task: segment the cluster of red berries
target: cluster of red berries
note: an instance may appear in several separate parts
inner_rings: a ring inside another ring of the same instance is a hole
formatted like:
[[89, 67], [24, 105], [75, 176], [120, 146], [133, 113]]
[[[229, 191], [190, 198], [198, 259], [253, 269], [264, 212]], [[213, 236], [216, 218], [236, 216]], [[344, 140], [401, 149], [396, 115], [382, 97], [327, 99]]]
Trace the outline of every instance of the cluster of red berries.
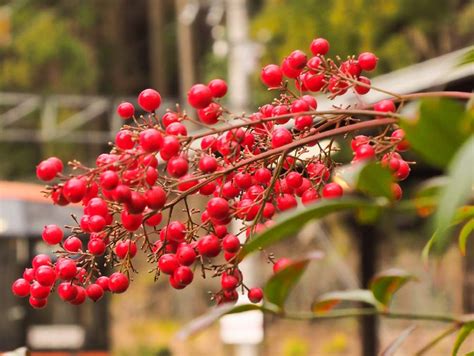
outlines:
[[[246, 239], [271, 225], [275, 214], [323, 199], [338, 198], [344, 194], [342, 186], [330, 180], [337, 164], [332, 157], [334, 150], [333, 140], [322, 142], [312, 138], [325, 131], [343, 126], [349, 126], [355, 121], [350, 113], [318, 116], [316, 99], [304, 91], [328, 91], [330, 96], [343, 94], [351, 87], [360, 95], [370, 90], [370, 80], [360, 75], [363, 70], [370, 71], [376, 67], [377, 58], [372, 53], [361, 53], [357, 59], [351, 57], [339, 64], [325, 57], [330, 45], [323, 39], [316, 39], [310, 44], [313, 57], [309, 58], [301, 51], [293, 51], [280, 66], [270, 64], [262, 69], [261, 79], [267, 86], [279, 92], [279, 96], [250, 115], [232, 116], [223, 106], [220, 100], [228, 92], [225, 81], [216, 79], [207, 84], [196, 84], [188, 92], [188, 104], [197, 110], [198, 121], [182, 110], [168, 110], [161, 117], [155, 113], [161, 104], [161, 95], [153, 89], [143, 90], [138, 97], [138, 104], [147, 114], [137, 117], [133, 104], [126, 102], [119, 105], [116, 112], [127, 122], [117, 134], [111, 152], [97, 156], [95, 167], [89, 168], [76, 161], [69, 162], [75, 175], [63, 175], [63, 163], [53, 156], [37, 165], [37, 178], [48, 182], [58, 179], [47, 188], [47, 194], [56, 205], [83, 204], [83, 214], [65, 237], [62, 229], [54, 225], [45, 226], [43, 238], [47, 244], [60, 246], [55, 260], [44, 254], [35, 256], [31, 267], [12, 286], [13, 294], [22, 297], [30, 296], [30, 304], [37, 308], [45, 306], [47, 298], [55, 287], [60, 298], [73, 304], [82, 304], [87, 297], [96, 302], [105, 292], [122, 293], [128, 288], [134, 258], [140, 249], [155, 266], [156, 278], [165, 273], [172, 288], [181, 289], [192, 283], [196, 269], [220, 279], [221, 288], [213, 297], [219, 303], [236, 301], [239, 290], [246, 291], [250, 301], [256, 303], [263, 299], [261, 288], [250, 288], [245, 285], [238, 264], [238, 254]], [[410, 168], [397, 152], [408, 148], [403, 131], [396, 129], [390, 137], [357, 135], [351, 142], [355, 160], [380, 160], [381, 164], [389, 166], [398, 180], [406, 179]], [[397, 110], [393, 101], [385, 100], [373, 106], [374, 120], [379, 115], [388, 116]], [[199, 195], [208, 201], [203, 211], [187, 205], [190, 195]], [[208, 131], [188, 134], [187, 121], [200, 122]], [[178, 203], [185, 203], [187, 219], [176, 219], [172, 212]], [[107, 264], [117, 271], [106, 277], [100, 274], [99, 262]], [[276, 273], [292, 261], [284, 258], [273, 262]], [[299, 94], [292, 93], [284, 77], [294, 79]], [[394, 198], [401, 198], [401, 187], [394, 183]], [[237, 219], [243, 227], [237, 231], [228, 227]]]

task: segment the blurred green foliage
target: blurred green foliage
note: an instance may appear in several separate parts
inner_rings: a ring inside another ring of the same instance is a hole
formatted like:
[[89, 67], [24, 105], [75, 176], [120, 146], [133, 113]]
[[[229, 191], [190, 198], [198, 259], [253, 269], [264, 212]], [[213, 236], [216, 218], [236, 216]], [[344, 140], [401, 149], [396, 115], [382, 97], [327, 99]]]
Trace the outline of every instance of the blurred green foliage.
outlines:
[[366, 51], [373, 51], [382, 59], [378, 68], [379, 72], [385, 72], [462, 47], [473, 42], [474, 30], [474, 2], [459, 0], [386, 0], [382, 1], [372, 0], [337, 0], [327, 1], [299, 0], [263, 0], [261, 8], [255, 16], [252, 23], [252, 34], [255, 39], [265, 44], [266, 51], [262, 59], [262, 63], [278, 62], [296, 48], [308, 51], [309, 42], [315, 37], [325, 37], [330, 41], [331, 47], [330, 53], [341, 57]]
[[91, 2], [55, 2], [54, 6], [48, 1], [37, 2], [28, 0], [8, 2], [10, 9], [11, 42], [0, 47], [0, 89], [12, 91], [22, 91], [31, 90], [37, 92], [83, 93], [94, 91], [98, 77], [98, 69], [93, 48], [82, 36], [95, 22], [94, 13]]

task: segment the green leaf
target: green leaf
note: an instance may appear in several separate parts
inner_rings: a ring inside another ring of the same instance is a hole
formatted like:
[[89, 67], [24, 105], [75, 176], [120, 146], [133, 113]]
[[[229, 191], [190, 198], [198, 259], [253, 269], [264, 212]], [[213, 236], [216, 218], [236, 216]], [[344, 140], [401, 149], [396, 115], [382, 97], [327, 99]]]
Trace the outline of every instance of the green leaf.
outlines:
[[466, 248], [467, 240], [470, 235], [474, 230], [474, 219], [470, 219], [463, 227], [460, 232], [459, 237], [459, 247], [463, 256], [466, 254]]
[[446, 167], [459, 148], [472, 132], [472, 123], [473, 117], [472, 113], [465, 111], [462, 105], [453, 100], [445, 99], [426, 99], [421, 102], [419, 118], [417, 120], [401, 119], [400, 123], [412, 148], [419, 153], [425, 161], [439, 168]]
[[412, 325], [403, 331], [396, 339], [391, 342], [385, 350], [381, 352], [380, 356], [391, 356], [395, 355], [395, 353], [410, 334], [416, 329], [416, 325]]
[[449, 166], [449, 182], [440, 194], [439, 204], [434, 219], [435, 225], [435, 229], [440, 229], [440, 233], [434, 242], [436, 247], [442, 250], [447, 244], [447, 234], [443, 232], [450, 224], [454, 217], [457, 209], [463, 204], [471, 198], [474, 184], [474, 134], [461, 148], [456, 154]]
[[379, 273], [373, 277], [370, 283], [370, 288], [376, 300], [381, 303], [384, 307], [388, 307], [388, 306], [392, 299], [395, 292], [397, 291], [405, 284], [409, 281], [416, 279], [413, 275], [399, 269], [390, 269]]
[[468, 64], [474, 63], [474, 50], [468, 50], [463, 56], [458, 64], [458, 66], [460, 66]]
[[378, 197], [382, 196], [391, 199], [393, 198], [393, 193], [391, 187], [393, 180], [393, 176], [389, 169], [381, 166], [380, 164], [372, 161], [363, 161], [352, 164], [348, 164], [338, 169], [337, 178], [343, 180], [346, 185], [353, 189], [356, 189], [370, 196]]
[[339, 291], [332, 292], [326, 293], [320, 296], [312, 305], [312, 311], [315, 313], [323, 313], [328, 312], [341, 302], [343, 301], [358, 302], [362, 302], [370, 305], [374, 307], [378, 307], [378, 303], [374, 296], [370, 290], [356, 289], [355, 290]]
[[323, 255], [320, 251], [315, 251], [303, 259], [296, 261], [294, 261], [276, 273], [268, 280], [264, 288], [264, 294], [267, 301], [276, 306], [282, 309], [288, 296], [301, 277], [310, 261], [314, 259], [321, 259]]
[[463, 326], [459, 332], [453, 347], [452, 354], [452, 356], [456, 356], [457, 355], [460, 348], [463, 343], [472, 331], [474, 328], [474, 323], [468, 323], [464, 325]]
[[242, 247], [238, 257], [241, 260], [247, 255], [259, 249], [265, 248], [271, 245], [290, 237], [299, 232], [304, 224], [313, 219], [321, 218], [331, 213], [346, 210], [373, 206], [375, 203], [370, 201], [349, 197], [344, 197], [339, 199], [324, 200], [320, 200], [309, 206], [286, 213], [280, 215], [277, 220], [277, 223], [256, 236]]

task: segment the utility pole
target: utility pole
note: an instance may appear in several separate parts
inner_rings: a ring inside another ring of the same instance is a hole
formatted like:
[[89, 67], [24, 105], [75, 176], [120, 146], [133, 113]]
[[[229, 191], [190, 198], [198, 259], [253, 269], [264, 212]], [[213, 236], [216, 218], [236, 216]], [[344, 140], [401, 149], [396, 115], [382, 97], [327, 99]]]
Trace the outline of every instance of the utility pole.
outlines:
[[[249, 76], [252, 70], [252, 61], [253, 52], [248, 37], [248, 17], [246, 0], [224, 0], [226, 9], [226, 23], [228, 39], [228, 85], [229, 89], [228, 104], [231, 110], [237, 113], [248, 110], [249, 102]], [[224, 343], [235, 345], [234, 356], [257, 356], [259, 352], [259, 345], [263, 340], [263, 314], [257, 310], [233, 315], [228, 315], [221, 318], [221, 337]], [[250, 287], [259, 285], [258, 277], [255, 273], [257, 265], [256, 255], [250, 255], [239, 266], [245, 281]], [[238, 303], [249, 303], [248, 297], [244, 294], [240, 294]], [[235, 223], [232, 227], [234, 232], [238, 232], [243, 225]]]

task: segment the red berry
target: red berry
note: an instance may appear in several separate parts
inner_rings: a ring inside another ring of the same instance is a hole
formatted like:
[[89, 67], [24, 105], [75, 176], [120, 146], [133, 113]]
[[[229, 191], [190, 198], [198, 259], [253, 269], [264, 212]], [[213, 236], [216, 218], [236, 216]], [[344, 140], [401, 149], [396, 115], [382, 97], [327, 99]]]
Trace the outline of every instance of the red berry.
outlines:
[[358, 135], [351, 140], [351, 147], [353, 151], [356, 151], [359, 146], [366, 144], [369, 142], [369, 138], [367, 136], [363, 135]]
[[280, 258], [274, 263], [273, 268], [273, 272], [276, 273], [280, 271], [288, 266], [292, 263], [292, 260], [288, 258]]
[[29, 295], [30, 291], [30, 285], [28, 281], [22, 278], [18, 278], [12, 285], [11, 289], [13, 294], [18, 297], [25, 297]]
[[175, 122], [177, 123], [171, 123], [171, 124], [167, 126], [166, 131], [165, 129], [166, 134], [170, 135], [179, 136], [187, 136], [187, 130], [185, 125], [179, 122]]
[[49, 181], [53, 180], [58, 172], [58, 168], [57, 164], [53, 161], [49, 160], [45, 160], [41, 162], [40, 162], [36, 168], [36, 174], [39, 179], [43, 181]]
[[391, 135], [391, 137], [398, 141], [396, 148], [398, 151], [403, 152], [409, 149], [410, 148], [410, 144], [409, 143], [405, 138], [405, 134], [404, 130], [400, 129], [396, 129], [398, 130], [393, 131]]
[[292, 142], [293, 141], [293, 137], [291, 133], [288, 129], [282, 127], [275, 130], [272, 134], [271, 142], [272, 146], [272, 148], [277, 148], [288, 144]]
[[35, 309], [41, 309], [45, 307], [46, 307], [47, 303], [47, 299], [40, 299], [32, 297], [30, 297], [29, 300], [29, 304]]
[[59, 226], [55, 225], [48, 225], [46, 226], [45, 226], [42, 233], [42, 237], [45, 242], [50, 245], [54, 245], [60, 243], [63, 237], [63, 232]]
[[177, 268], [176, 268], [174, 272], [173, 273], [173, 280], [179, 284], [183, 286], [186, 286], [190, 284], [193, 280], [193, 273], [192, 271], [189, 267], [185, 266], [181, 266]]
[[410, 173], [411, 170], [409, 165], [406, 161], [400, 160], [399, 161], [399, 167], [395, 174], [395, 177], [399, 180], [401, 181], [407, 178]]
[[162, 146], [163, 142], [163, 137], [159, 131], [155, 129], [151, 128], [145, 130], [140, 133], [139, 138], [140, 146], [147, 152], [155, 152], [159, 150]]
[[358, 62], [361, 68], [366, 71], [370, 71], [376, 68], [378, 58], [372, 53], [370, 52], [365, 52], [358, 55]]
[[251, 303], [259, 303], [263, 298], [263, 290], [260, 288], [251, 288], [248, 292], [248, 297]]
[[395, 112], [396, 108], [394, 103], [392, 100], [388, 99], [386, 99], [374, 104], [374, 111], [385, 112]]
[[96, 238], [92, 238], [88, 243], [88, 249], [91, 254], [98, 256], [103, 255], [106, 249], [106, 245], [104, 241], [100, 239]]
[[160, 224], [162, 220], [162, 214], [159, 212], [157, 212], [149, 217], [145, 220], [145, 224], [148, 226], [156, 226]]
[[90, 284], [86, 289], [86, 293], [89, 298], [95, 302], [102, 298], [103, 294], [104, 296], [104, 291], [102, 287], [100, 285], [96, 284]]
[[137, 251], [137, 246], [135, 242], [131, 240], [127, 240], [125, 241], [121, 241], [117, 243], [115, 248], [115, 252], [118, 258], [123, 259], [128, 256], [128, 257], [132, 258], [136, 255]]
[[51, 260], [49, 256], [44, 254], [38, 254], [33, 258], [32, 263], [33, 269], [37, 269], [38, 267], [43, 266], [51, 265]]
[[364, 84], [366, 85], [364, 85], [356, 84], [354, 88], [354, 89], [358, 94], [363, 95], [369, 92], [371, 83], [370, 79], [367, 78], [363, 76], [359, 76], [358, 81]]
[[282, 62], [281, 66], [281, 70], [284, 76], [294, 79], [298, 78], [301, 73], [301, 70], [291, 67], [287, 58]]
[[158, 186], [153, 186], [150, 190], [146, 191], [144, 196], [145, 196], [146, 203], [149, 208], [154, 210], [158, 210], [160, 209], [165, 205], [167, 198], [166, 191], [165, 193], [164, 189]]
[[295, 50], [289, 55], [287, 59], [288, 63], [292, 68], [300, 70], [304, 68], [306, 64], [307, 60], [307, 57], [305, 53], [299, 50]]
[[230, 252], [234, 253], [239, 251], [240, 247], [240, 242], [238, 238], [234, 235], [232, 234], [228, 234], [223, 238], [222, 243], [222, 247], [226, 252]]
[[60, 298], [65, 301], [71, 301], [75, 299], [78, 293], [78, 291], [77, 287], [69, 282], [63, 282], [58, 285], [57, 291]]
[[208, 257], [213, 257], [217, 256], [220, 252], [220, 242], [216, 235], [205, 235], [199, 239], [197, 245], [197, 249], [200, 255]]
[[110, 291], [114, 293], [121, 293], [125, 292], [128, 288], [129, 284], [129, 280], [127, 276], [120, 272], [115, 272], [109, 276], [109, 282], [108, 286]]
[[339, 184], [335, 183], [328, 183], [323, 187], [322, 194], [323, 197], [329, 199], [341, 197], [343, 194], [343, 190], [341, 186]]
[[27, 280], [28, 282], [32, 282], [34, 279], [34, 269], [32, 268], [25, 268], [24, 272], [23, 273], [23, 279]]
[[161, 103], [161, 97], [159, 93], [155, 90], [153, 89], [145, 89], [139, 94], [138, 99], [138, 103], [142, 109], [149, 112], [153, 112], [157, 109], [158, 109]]
[[323, 87], [325, 83], [325, 78], [323, 74], [312, 74], [308, 73], [303, 77], [303, 82], [306, 88], [311, 91], [316, 92], [320, 91]]
[[402, 197], [403, 193], [402, 189], [399, 184], [395, 183], [392, 183], [391, 187], [393, 198], [396, 200], [400, 200]]
[[207, 86], [203, 84], [196, 84], [191, 87], [188, 93], [188, 101], [191, 106], [197, 109], [202, 109], [208, 106], [212, 101], [213, 96], [211, 89]]
[[76, 203], [82, 200], [87, 192], [87, 188], [85, 180], [78, 178], [70, 178], [65, 184], [63, 188], [63, 195], [68, 201], [72, 203]]
[[369, 144], [365, 144], [358, 146], [355, 152], [355, 160], [362, 160], [373, 159], [375, 156], [375, 151], [373, 147]]
[[325, 55], [329, 50], [329, 43], [326, 39], [322, 38], [317, 38], [312, 41], [312, 42], [310, 46], [310, 49], [314, 56], [315, 55]]
[[308, 205], [315, 201], [319, 199], [320, 197], [318, 193], [315, 189], [311, 188], [306, 190], [305, 191], [301, 196], [301, 200], [304, 205]]
[[131, 131], [127, 130], [123, 129], [125, 130], [121, 130], [116, 134], [115, 141], [116, 146], [121, 149], [124, 150], [132, 149], [135, 145], [135, 143], [133, 140], [133, 135]]
[[158, 262], [158, 266], [161, 271], [162, 272], [166, 274], [173, 274], [173, 273], [180, 265], [179, 261], [176, 255], [174, 254], [165, 254], [160, 257], [160, 258]]
[[70, 303], [74, 305], [78, 305], [83, 304], [86, 298], [86, 293], [85, 289], [81, 286], [76, 286], [77, 292], [77, 293], [76, 297], [72, 300], [69, 301]]
[[147, 201], [144, 195], [141, 194], [135, 191], [132, 191], [130, 200], [125, 204], [126, 206], [127, 211], [132, 214], [138, 214], [142, 213], [145, 209], [147, 205]]
[[229, 214], [229, 206], [228, 201], [224, 199], [219, 197], [215, 197], [215, 198], [210, 199], [207, 204], [207, 210], [211, 218], [220, 219], [225, 219]]
[[215, 97], [219, 98], [224, 96], [227, 92], [227, 85], [225, 81], [221, 79], [212, 79], [208, 84], [208, 86], [211, 91], [213, 97]]
[[277, 206], [280, 211], [283, 211], [291, 209], [296, 207], [297, 206], [297, 202], [295, 198], [292, 194], [282, 194], [284, 195], [278, 197], [277, 200]]
[[188, 169], [188, 162], [184, 157], [178, 156], [176, 156], [171, 158], [168, 162], [167, 167], [167, 171], [169, 175], [175, 178], [177, 178], [181, 177], [187, 173]]
[[48, 286], [44, 286], [39, 283], [36, 281], [30, 285], [30, 293], [31, 297], [38, 299], [43, 299], [48, 297], [50, 293], [51, 288]]
[[128, 102], [124, 102], [120, 104], [119, 104], [117, 108], [117, 114], [123, 119], [127, 119], [133, 116], [135, 110], [133, 104], [132, 104]]
[[98, 278], [97, 279], [95, 282], [97, 285], [101, 286], [104, 291], [109, 291], [109, 278], [106, 276], [102, 276]]
[[181, 148], [181, 145], [178, 138], [174, 135], [164, 136], [162, 147], [160, 151], [160, 156], [166, 161], [178, 154]]
[[278, 65], [272, 64], [271, 64], [264, 67], [261, 72], [261, 79], [264, 84], [269, 87], [279, 87], [281, 84], [283, 78], [283, 74], [281, 69]]
[[103, 230], [107, 223], [104, 217], [99, 215], [93, 215], [89, 217], [88, 224], [89, 230], [92, 232], [99, 232]]
[[132, 232], [137, 230], [141, 225], [143, 220], [143, 218], [142, 214], [131, 214], [125, 210], [121, 212], [121, 220], [124, 228], [127, 230]]
[[238, 286], [239, 282], [239, 281], [235, 276], [231, 275], [226, 274], [228, 273], [223, 273], [221, 277], [221, 283], [222, 289], [230, 291], [231, 290], [233, 290]]
[[53, 156], [48, 158], [47, 161], [54, 163], [54, 164], [56, 167], [57, 172], [62, 172], [63, 168], [63, 164], [61, 160], [58, 158]]
[[62, 279], [63, 280], [69, 280], [73, 279], [76, 275], [77, 271], [76, 264], [77, 263], [72, 260], [68, 259], [65, 259], [58, 261], [57, 266], [56, 264], [58, 274], [58, 278]]
[[56, 273], [52, 267], [48, 266], [39, 266], [35, 271], [35, 280], [40, 284], [44, 286], [48, 286], [49, 287], [53, 285], [56, 280]]
[[218, 166], [217, 161], [214, 157], [205, 155], [199, 160], [199, 169], [204, 173], [211, 173], [217, 170]]
[[64, 240], [63, 246], [66, 251], [71, 252], [76, 252], [82, 249], [82, 243], [80, 239], [75, 236], [71, 236]]
[[286, 177], [286, 181], [289, 186], [296, 189], [297, 188], [299, 188], [303, 182], [303, 178], [300, 173], [294, 172], [290, 172]]
[[131, 190], [128, 186], [123, 184], [119, 184], [114, 190], [113, 195], [114, 200], [120, 203], [125, 203], [131, 200]]
[[118, 174], [114, 171], [110, 170], [107, 170], [100, 174], [100, 185], [103, 189], [110, 190], [116, 188], [119, 183], [119, 178]]
[[180, 264], [185, 266], [189, 266], [193, 264], [196, 258], [196, 254], [194, 248], [188, 245], [184, 245], [179, 247], [176, 253], [176, 256]]
[[179, 122], [180, 119], [177, 113], [172, 112], [168, 112], [163, 115], [162, 120], [163, 125], [165, 128], [169, 126], [170, 124], [175, 122]]
[[313, 125], [313, 120], [312, 116], [306, 115], [302, 115], [304, 116], [299, 116], [295, 118], [295, 128], [300, 131], [302, 131], [309, 128]]
[[218, 119], [222, 112], [222, 109], [220, 105], [216, 103], [211, 103], [206, 107], [197, 111], [200, 121], [206, 124], [211, 125], [212, 125], [218, 122]]

